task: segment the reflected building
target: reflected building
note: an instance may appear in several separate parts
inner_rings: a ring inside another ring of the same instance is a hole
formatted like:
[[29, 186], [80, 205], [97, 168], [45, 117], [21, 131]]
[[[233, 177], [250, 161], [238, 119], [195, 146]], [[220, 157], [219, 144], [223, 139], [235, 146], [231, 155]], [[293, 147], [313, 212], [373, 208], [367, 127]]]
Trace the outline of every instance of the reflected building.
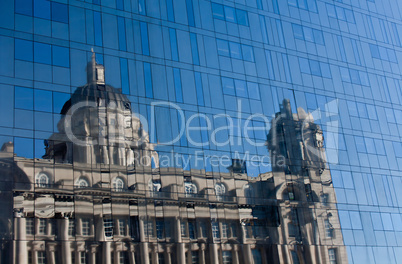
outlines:
[[273, 165], [276, 198], [281, 209], [281, 224], [278, 228], [280, 245], [284, 244], [278, 251], [284, 253], [280, 263], [347, 263], [346, 249], [343, 245], [343, 241], [337, 209], [337, 203], [330, 172], [328, 168], [325, 154], [323, 132], [319, 125], [315, 124], [312, 115], [301, 108], [297, 108], [297, 113], [292, 113], [291, 106], [288, 99], [284, 99], [280, 110], [272, 121], [272, 127], [268, 135], [267, 145], [271, 156], [271, 160], [276, 161]]
[[267, 145], [274, 163], [271, 172], [263, 173], [256, 177], [249, 177], [243, 161], [234, 158], [229, 172], [216, 174], [203, 170], [159, 166], [158, 154], [139, 118], [134, 115], [130, 102], [120, 90], [105, 84], [103, 65], [96, 64], [94, 54], [87, 68], [87, 84], [76, 89], [61, 111], [62, 116], [57, 126], [58, 130], [45, 141], [45, 154], [42, 159], [30, 159], [14, 155], [13, 143], [5, 143], [0, 152], [2, 173], [7, 180], [4, 184], [13, 185], [13, 191], [2, 192], [2, 233], [3, 245], [1, 255], [2, 263], [65, 264], [79, 263], [126, 264], [143, 263], [147, 264], [194, 263], [347, 263], [346, 251], [343, 242], [330, 172], [326, 165], [322, 130], [300, 107], [297, 114], [292, 113], [289, 101], [284, 100], [272, 123], [267, 139]]

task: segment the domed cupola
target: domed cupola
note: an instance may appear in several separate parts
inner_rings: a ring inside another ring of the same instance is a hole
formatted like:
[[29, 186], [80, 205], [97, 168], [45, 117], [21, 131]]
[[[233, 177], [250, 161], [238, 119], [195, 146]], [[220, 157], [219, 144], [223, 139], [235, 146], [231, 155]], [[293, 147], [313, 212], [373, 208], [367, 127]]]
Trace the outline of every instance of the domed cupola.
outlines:
[[65, 103], [60, 113], [62, 117], [57, 126], [59, 132], [54, 134], [45, 142], [46, 152], [43, 158], [53, 159], [57, 162], [74, 162], [98, 164], [109, 164], [124, 166], [134, 166], [135, 160], [141, 160], [144, 166], [150, 166], [153, 160], [154, 164], [158, 166], [158, 158], [153, 145], [149, 141], [148, 135], [144, 130], [139, 118], [132, 113], [130, 100], [120, 90], [106, 84], [104, 76], [105, 70], [104, 66], [96, 63], [94, 52], [91, 61], [87, 66], [87, 84], [76, 89], [69, 100]]

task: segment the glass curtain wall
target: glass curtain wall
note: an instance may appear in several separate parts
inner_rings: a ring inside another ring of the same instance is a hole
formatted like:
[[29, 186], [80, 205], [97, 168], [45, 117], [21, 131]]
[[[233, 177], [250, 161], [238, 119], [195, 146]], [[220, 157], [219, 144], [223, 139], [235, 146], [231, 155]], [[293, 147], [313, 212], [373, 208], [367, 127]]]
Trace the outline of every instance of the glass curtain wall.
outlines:
[[400, 263], [402, 256], [402, 180], [402, 140], [401, 38], [402, 30], [401, 3], [395, 0], [118, 0], [8, 0], [0, 4], [0, 263], [131, 263]]

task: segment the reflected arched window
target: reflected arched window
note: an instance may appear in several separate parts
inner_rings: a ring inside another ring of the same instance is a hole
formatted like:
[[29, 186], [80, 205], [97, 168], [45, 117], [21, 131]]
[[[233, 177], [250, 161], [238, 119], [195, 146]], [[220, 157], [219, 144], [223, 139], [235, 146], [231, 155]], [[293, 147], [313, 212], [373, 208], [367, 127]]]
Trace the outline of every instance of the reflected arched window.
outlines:
[[185, 185], [185, 192], [186, 196], [190, 196], [197, 193], [197, 187], [194, 183], [190, 182], [186, 182], [184, 183]]
[[122, 192], [124, 188], [124, 181], [120, 178], [118, 177], [114, 179], [113, 184], [113, 190], [117, 192]]
[[216, 183], [218, 184], [215, 184], [215, 192], [218, 200], [221, 201], [226, 192], [226, 188], [224, 184], [220, 183]]
[[89, 184], [87, 180], [85, 178], [81, 177], [76, 181], [76, 184], [75, 185], [79, 188], [84, 188], [89, 186]]
[[47, 187], [49, 184], [49, 179], [48, 175], [47, 175], [44, 173], [39, 173], [36, 177], [36, 178], [35, 182], [37, 187]]

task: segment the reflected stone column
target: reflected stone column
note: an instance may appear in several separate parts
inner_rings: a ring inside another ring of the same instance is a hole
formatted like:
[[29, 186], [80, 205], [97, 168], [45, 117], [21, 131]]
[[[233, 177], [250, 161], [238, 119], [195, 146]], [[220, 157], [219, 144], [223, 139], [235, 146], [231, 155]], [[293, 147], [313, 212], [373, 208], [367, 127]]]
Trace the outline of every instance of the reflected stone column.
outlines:
[[141, 244], [140, 244], [142, 259], [142, 263], [145, 264], [150, 264], [149, 259], [149, 255], [148, 244], [146, 241], [144, 229], [144, 220], [142, 219], [141, 218], [139, 222], [140, 238]]
[[68, 241], [69, 218], [67, 217], [65, 217], [61, 219], [61, 229], [60, 231], [62, 243], [62, 263], [65, 264], [71, 264], [71, 252], [70, 241]]
[[291, 260], [290, 251], [290, 250], [287, 245], [278, 245], [278, 250], [280, 263], [291, 263], [290, 260]]
[[26, 242], [26, 218], [22, 217], [21, 213], [15, 213], [14, 217], [15, 227], [15, 237], [17, 241], [16, 246], [16, 255], [17, 259], [16, 263], [28, 263], [27, 240]]
[[184, 264], [186, 263], [185, 252], [185, 246], [183, 242], [182, 244], [181, 229], [181, 225], [180, 220], [178, 217], [176, 220], [176, 232], [177, 250], [177, 263], [180, 264]]
[[165, 263], [168, 264], [172, 264], [171, 259], [171, 248], [172, 247], [168, 246], [167, 245], [165, 253], [166, 259]]
[[103, 260], [103, 264], [112, 264], [111, 261], [111, 243], [112, 242], [107, 241], [103, 242], [103, 254], [104, 258]]
[[[218, 246], [217, 244], [213, 243], [214, 244], [210, 244], [210, 260], [211, 262], [209, 263], [219, 263]], [[245, 262], [248, 263], [250, 262]]]
[[235, 244], [233, 247], [233, 251], [232, 249], [233, 255], [233, 264], [240, 264], [239, 259], [238, 252], [239, 248], [238, 245]]
[[94, 264], [96, 264], [96, 257], [97, 245], [91, 245], [90, 255], [90, 259], [89, 263]]
[[153, 247], [152, 254], [152, 259], [151, 263], [153, 264], [157, 264], [159, 263], [158, 248], [157, 243], [154, 243], [152, 249]]
[[206, 248], [205, 244], [201, 244], [200, 247], [200, 251], [199, 255], [200, 259], [200, 264], [206, 264], [205, 259], [205, 252]]
[[252, 253], [251, 252], [251, 248], [250, 244], [244, 244], [243, 247], [244, 263], [251, 263], [249, 264], [253, 263]]
[[52, 264], [57, 264], [55, 256], [56, 246], [57, 248], [57, 243], [53, 242], [49, 243], [48, 241], [47, 245], [49, 252], [49, 259], [47, 263]]
[[129, 257], [129, 263], [132, 264], [136, 264], [135, 257], [135, 247], [132, 243], [130, 246]]

